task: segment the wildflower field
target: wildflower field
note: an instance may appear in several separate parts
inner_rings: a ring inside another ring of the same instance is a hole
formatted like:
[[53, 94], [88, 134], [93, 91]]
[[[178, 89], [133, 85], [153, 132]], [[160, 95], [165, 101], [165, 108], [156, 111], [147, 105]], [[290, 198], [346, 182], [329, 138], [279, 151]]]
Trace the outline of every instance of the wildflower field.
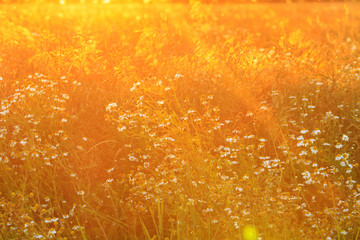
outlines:
[[147, 4], [0, 4], [0, 239], [120, 239], [175, 240], [190, 239], [207, 240], [240, 239], [244, 240], [267, 239], [360, 239], [360, 3], [236, 4], [206, 4], [192, 2], [188, 4], [151, 3]]

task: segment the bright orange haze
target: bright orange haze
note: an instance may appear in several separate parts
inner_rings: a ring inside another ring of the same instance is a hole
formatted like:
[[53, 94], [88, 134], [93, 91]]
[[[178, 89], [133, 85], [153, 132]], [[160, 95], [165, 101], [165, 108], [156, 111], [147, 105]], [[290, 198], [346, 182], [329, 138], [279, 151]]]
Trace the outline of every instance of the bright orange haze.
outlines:
[[356, 3], [242, 4], [203, 4], [194, 0], [189, 4], [167, 4], [159, 2], [111, 4], [69, 4], [64, 0], [63, 4], [0, 4], [0, 239], [248, 239], [359, 239], [360, 183], [359, 167], [360, 105], [360, 6]]

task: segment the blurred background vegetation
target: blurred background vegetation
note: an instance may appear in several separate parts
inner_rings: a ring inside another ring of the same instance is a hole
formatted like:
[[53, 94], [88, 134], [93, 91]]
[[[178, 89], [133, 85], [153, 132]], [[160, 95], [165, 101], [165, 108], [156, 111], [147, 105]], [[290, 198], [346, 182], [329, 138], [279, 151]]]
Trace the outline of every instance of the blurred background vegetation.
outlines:
[[[54, 3], [59, 4], [78, 3], [82, 4], [89, 3], [97, 4], [130, 3], [188, 3], [193, 0], [0, 0], [0, 3]], [[209, 3], [255, 3], [259, 2], [268, 3], [291, 3], [314, 2], [359, 2], [359, 0], [302, 0], [199, 0], [199, 2], [211, 4]]]

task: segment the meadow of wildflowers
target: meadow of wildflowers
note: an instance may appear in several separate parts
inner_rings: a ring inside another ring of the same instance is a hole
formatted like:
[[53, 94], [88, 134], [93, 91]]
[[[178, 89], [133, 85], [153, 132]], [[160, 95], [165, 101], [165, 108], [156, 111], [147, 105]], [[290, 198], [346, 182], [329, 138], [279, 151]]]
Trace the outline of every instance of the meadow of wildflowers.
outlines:
[[209, 5], [194, 1], [187, 5], [177, 4], [58, 5], [44, 4], [0, 5], [0, 239], [218, 239], [360, 239], [360, 7], [358, 3]]

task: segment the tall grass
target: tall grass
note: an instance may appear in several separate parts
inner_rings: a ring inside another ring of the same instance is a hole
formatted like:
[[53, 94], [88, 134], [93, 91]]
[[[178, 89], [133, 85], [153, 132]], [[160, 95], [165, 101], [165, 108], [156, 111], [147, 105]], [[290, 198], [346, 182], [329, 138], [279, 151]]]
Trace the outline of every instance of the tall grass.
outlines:
[[302, 4], [204, 5], [195, 1], [188, 5], [173, 4], [73, 5], [0, 5], [0, 237], [6, 239], [246, 239], [359, 239], [360, 184], [359, 165], [360, 103], [359, 6], [355, 3]]

